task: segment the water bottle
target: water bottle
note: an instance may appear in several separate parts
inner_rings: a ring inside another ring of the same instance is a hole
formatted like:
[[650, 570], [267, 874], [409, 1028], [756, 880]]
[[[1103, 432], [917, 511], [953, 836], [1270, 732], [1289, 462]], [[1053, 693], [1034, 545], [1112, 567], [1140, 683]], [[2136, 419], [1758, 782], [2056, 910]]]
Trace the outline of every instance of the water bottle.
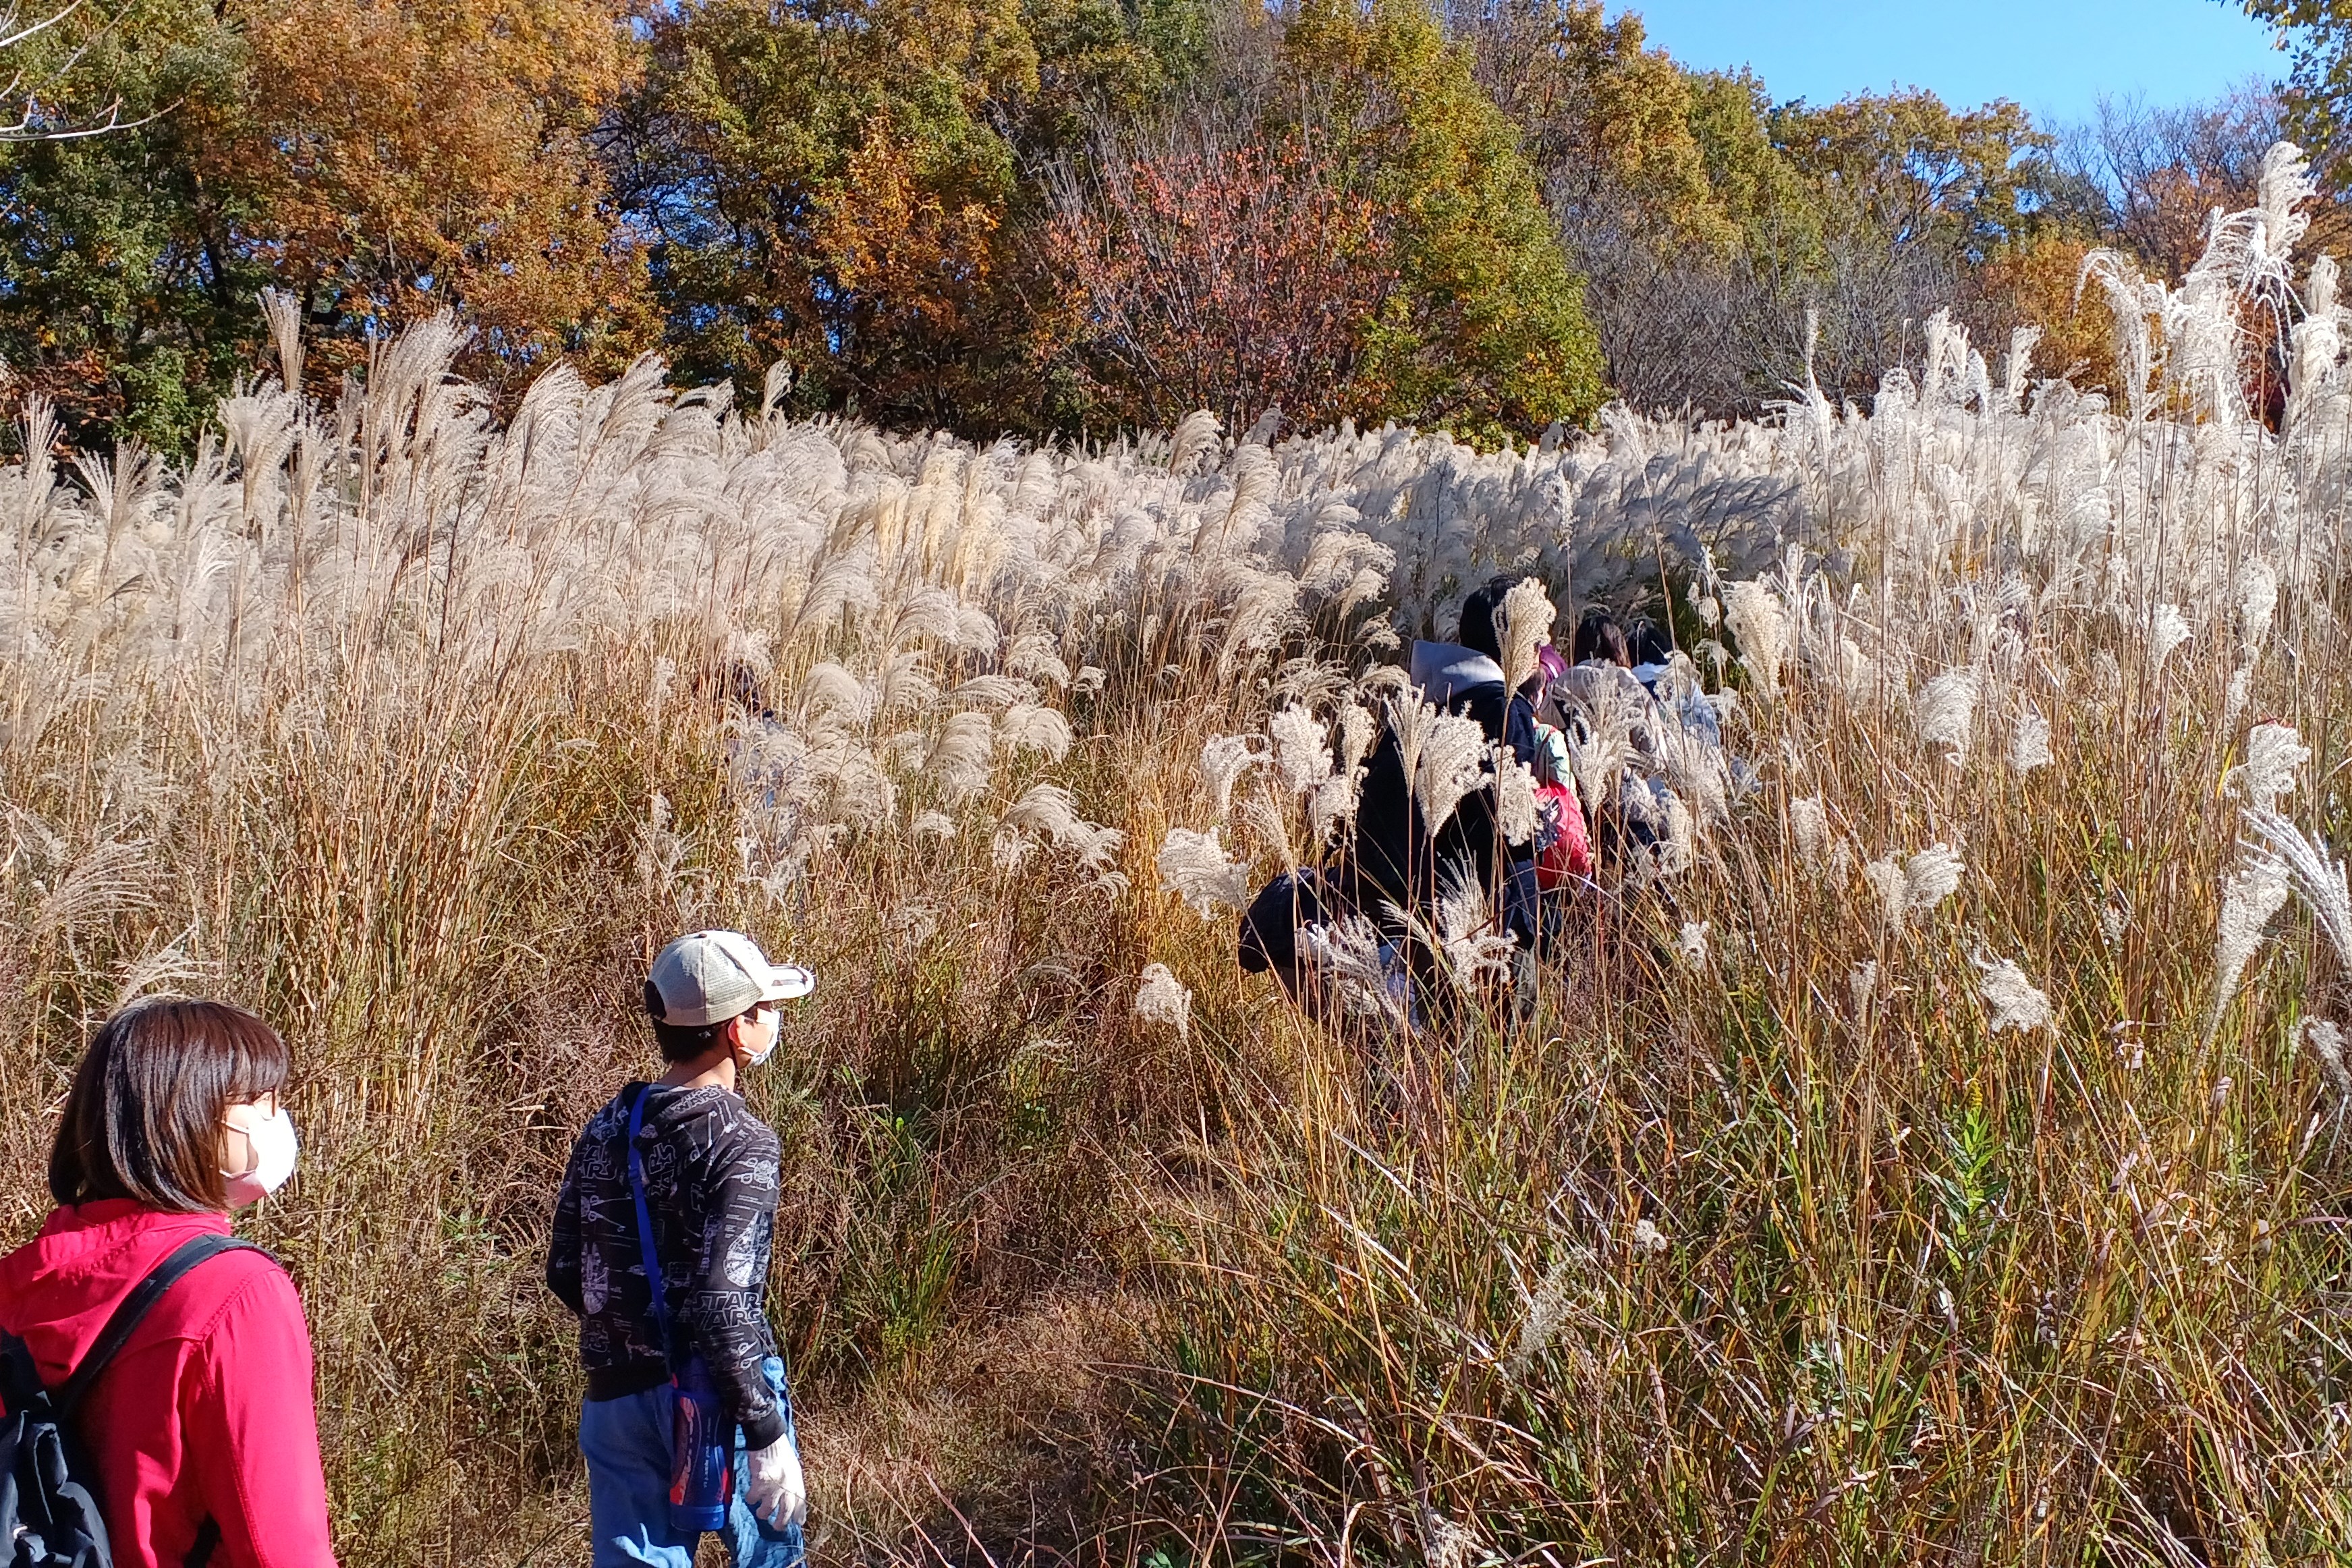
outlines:
[[696, 1354], [673, 1378], [673, 1456], [668, 1512], [673, 1528], [682, 1531], [716, 1531], [726, 1526], [732, 1492], [731, 1458], [735, 1426], [725, 1412], [704, 1358]]

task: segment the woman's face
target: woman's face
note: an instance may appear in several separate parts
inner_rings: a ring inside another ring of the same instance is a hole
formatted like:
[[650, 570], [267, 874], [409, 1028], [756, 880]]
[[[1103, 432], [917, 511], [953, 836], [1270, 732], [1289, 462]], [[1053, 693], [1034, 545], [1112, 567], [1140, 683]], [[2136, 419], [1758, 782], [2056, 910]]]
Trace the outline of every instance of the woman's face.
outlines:
[[223, 1113], [219, 1170], [231, 1180], [254, 1173], [259, 1166], [258, 1155], [252, 1143], [251, 1131], [258, 1122], [273, 1117], [278, 1108], [278, 1097], [275, 1090], [247, 1100], [232, 1102]]

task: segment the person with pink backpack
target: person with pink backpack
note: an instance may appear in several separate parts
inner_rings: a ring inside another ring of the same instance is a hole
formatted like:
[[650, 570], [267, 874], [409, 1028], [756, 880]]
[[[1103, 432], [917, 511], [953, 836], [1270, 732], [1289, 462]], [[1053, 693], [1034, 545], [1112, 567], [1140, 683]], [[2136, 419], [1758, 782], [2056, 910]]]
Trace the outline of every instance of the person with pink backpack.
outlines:
[[[1584, 883], [1592, 872], [1592, 855], [1589, 825], [1579, 793], [1564, 729], [1545, 716], [1558, 717], [1557, 707], [1538, 697], [1534, 724], [1536, 742], [1534, 763], [1540, 825], [1537, 836], [1537, 880], [1540, 893], [1560, 893]], [[1538, 649], [1538, 669], [1532, 682], [1541, 695], [1568, 669], [1567, 661], [1549, 641]]]

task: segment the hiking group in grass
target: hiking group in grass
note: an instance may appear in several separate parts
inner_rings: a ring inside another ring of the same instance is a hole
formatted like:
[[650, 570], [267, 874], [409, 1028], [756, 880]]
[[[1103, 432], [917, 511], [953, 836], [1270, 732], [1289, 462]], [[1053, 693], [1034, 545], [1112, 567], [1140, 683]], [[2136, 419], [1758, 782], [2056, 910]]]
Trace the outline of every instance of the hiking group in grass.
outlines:
[[[48, 1166], [52, 1211], [36, 1237], [0, 1263], [0, 1521], [20, 1564], [324, 1568], [333, 1563], [307, 1326], [295, 1286], [274, 1257], [233, 1237], [231, 1214], [277, 1193], [297, 1167], [298, 1139], [284, 1100], [294, 1069], [287, 1042], [255, 1015], [223, 1002], [156, 995], [127, 1004], [96, 1029], [65, 1100]], [[702, 1534], [717, 1531], [740, 1568], [797, 1568], [807, 1501], [787, 1380], [765, 1304], [782, 1157], [778, 1136], [744, 1102], [741, 1079], [778, 1048], [784, 1005], [813, 993], [809, 971], [774, 963], [743, 933], [705, 930], [677, 938], [650, 963], [642, 994], [661, 1075], [627, 1083], [578, 1133], [554, 1206], [545, 1281], [578, 1319], [585, 1388], [577, 1438], [587, 1471], [593, 1563], [690, 1568]], [[1661, 856], [1672, 844], [1672, 802], [1635, 772], [1606, 813], [1589, 813], [1577, 792], [1570, 733], [1609, 706], [1715, 739], [1715, 713], [1655, 627], [1587, 616], [1565, 660], [1548, 643], [1552, 607], [1531, 579], [1500, 577], [1467, 595], [1455, 643], [1414, 643], [1402, 683], [1437, 711], [1475, 721], [1494, 767], [1437, 821], [1416, 792], [1409, 740], [1393, 716], [1370, 753], [1352, 828], [1328, 869], [1291, 872], [1263, 891], [1242, 920], [1240, 961], [1313, 1006], [1339, 921], [1370, 921], [1402, 1020], [1420, 1018], [1432, 984], [1439, 902], [1470, 886], [1486, 901], [1518, 995], [1592, 870], [1594, 853]], [[1506, 757], [1534, 779], [1534, 826], [1505, 796]]]
[[[1454, 643], [1413, 641], [1402, 676], [1407, 702], [1392, 709], [1368, 756], [1352, 820], [1327, 864], [1285, 871], [1259, 890], [1240, 921], [1238, 949], [1244, 969], [1271, 973], [1296, 1001], [1313, 1009], [1330, 1006], [1334, 984], [1374, 990], [1393, 1019], [1409, 1026], [1443, 1011], [1483, 967], [1496, 973], [1516, 1011], [1533, 1006], [1538, 963], [1559, 945], [1599, 884], [1597, 864], [1612, 861], [1634, 888], [1688, 865], [1694, 806], [1680, 792], [1696, 773], [1727, 795], [1754, 781], [1751, 772], [1722, 747], [1719, 706], [1731, 699], [1702, 690], [1694, 661], [1675, 647], [1668, 629], [1645, 618], [1623, 626], [1604, 608], [1587, 609], [1564, 658], [1549, 639], [1555, 610], [1538, 578], [1506, 574], [1466, 595]], [[1433, 769], [1412, 728], [1439, 715], [1475, 722], [1465, 794], [1431, 785]], [[1593, 777], [1619, 779], [1609, 799], [1584, 800], [1574, 758], [1598, 752], [1611, 754]], [[1498, 932], [1465, 945], [1462, 931]]]

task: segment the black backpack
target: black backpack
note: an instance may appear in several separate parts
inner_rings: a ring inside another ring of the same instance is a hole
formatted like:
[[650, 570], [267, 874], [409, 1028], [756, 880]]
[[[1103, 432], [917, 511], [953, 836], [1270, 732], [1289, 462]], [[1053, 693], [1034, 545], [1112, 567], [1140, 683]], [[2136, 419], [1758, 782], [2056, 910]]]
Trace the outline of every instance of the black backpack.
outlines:
[[29, 1348], [16, 1336], [0, 1329], [0, 1546], [7, 1568], [111, 1568], [112, 1562], [90, 1461], [69, 1434], [69, 1424], [81, 1400], [159, 1298], [180, 1278], [212, 1257], [229, 1250], [263, 1250], [226, 1236], [208, 1233], [180, 1245], [119, 1303], [100, 1336], [59, 1391], [53, 1394], [43, 1385]]

